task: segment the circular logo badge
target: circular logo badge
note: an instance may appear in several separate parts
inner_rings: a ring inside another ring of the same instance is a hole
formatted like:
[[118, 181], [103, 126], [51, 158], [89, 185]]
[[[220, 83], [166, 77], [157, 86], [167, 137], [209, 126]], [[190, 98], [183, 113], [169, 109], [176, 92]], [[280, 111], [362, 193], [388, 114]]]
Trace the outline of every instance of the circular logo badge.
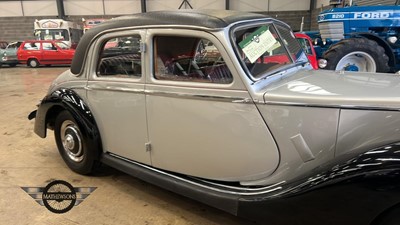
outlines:
[[44, 189], [42, 195], [43, 203], [45, 207], [49, 210], [54, 213], [65, 213], [72, 209], [75, 204], [76, 200], [76, 194], [75, 190], [72, 185], [65, 181], [61, 180], [55, 180], [48, 184]]

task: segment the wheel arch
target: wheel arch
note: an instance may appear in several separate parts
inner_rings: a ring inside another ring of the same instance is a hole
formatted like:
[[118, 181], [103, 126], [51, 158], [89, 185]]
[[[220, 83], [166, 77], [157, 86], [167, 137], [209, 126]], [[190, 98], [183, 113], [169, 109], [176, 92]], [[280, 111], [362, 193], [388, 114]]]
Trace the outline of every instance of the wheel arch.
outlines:
[[390, 67], [394, 67], [396, 64], [396, 58], [391, 47], [390, 46], [385, 40], [378, 36], [372, 33], [353, 33], [349, 36], [352, 38], [364, 38], [375, 41], [376, 42], [382, 47], [384, 48], [385, 52], [385, 54], [389, 57], [389, 61], [388, 63]]
[[99, 156], [102, 151], [102, 148], [100, 134], [96, 123], [92, 113], [88, 106], [80, 96], [74, 91], [70, 89], [61, 89], [54, 92], [44, 98], [40, 104], [36, 114], [35, 123], [35, 133], [44, 139], [47, 135], [47, 128], [54, 129], [55, 121], [57, 117], [62, 111], [66, 110], [73, 116], [81, 130], [83, 136], [88, 145], [91, 145], [94, 149], [98, 149]]
[[30, 60], [36, 60], [39, 64], [40, 62], [40, 61], [37, 57], [31, 56], [26, 59], [27, 64]]
[[393, 206], [388, 208], [377, 216], [372, 222], [370, 225], [379, 225], [384, 224], [384, 225], [388, 224], [386, 220], [390, 217], [394, 215], [398, 215], [399, 219], [400, 217], [400, 203], [397, 204]]

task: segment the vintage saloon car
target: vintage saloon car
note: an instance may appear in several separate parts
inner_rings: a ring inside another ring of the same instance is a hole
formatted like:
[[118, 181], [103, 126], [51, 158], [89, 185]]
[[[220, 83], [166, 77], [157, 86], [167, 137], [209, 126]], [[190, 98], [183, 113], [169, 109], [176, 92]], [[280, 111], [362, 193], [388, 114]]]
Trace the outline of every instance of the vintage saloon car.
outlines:
[[[46, 137], [47, 128], [53, 130], [59, 151], [66, 164], [74, 171], [81, 174], [90, 174], [100, 162], [109, 165], [141, 179], [239, 216], [260, 220], [270, 224], [398, 224], [400, 217], [400, 80], [399, 76], [368, 73], [347, 73], [313, 70], [299, 43], [290, 28], [286, 24], [263, 15], [231, 11], [164, 11], [139, 14], [107, 21], [89, 30], [83, 37], [78, 47], [70, 70], [63, 73], [54, 81], [38, 108], [28, 116], [35, 119], [34, 131], [42, 138]], [[136, 47], [109, 50], [106, 46], [108, 41], [122, 38], [135, 38]]]

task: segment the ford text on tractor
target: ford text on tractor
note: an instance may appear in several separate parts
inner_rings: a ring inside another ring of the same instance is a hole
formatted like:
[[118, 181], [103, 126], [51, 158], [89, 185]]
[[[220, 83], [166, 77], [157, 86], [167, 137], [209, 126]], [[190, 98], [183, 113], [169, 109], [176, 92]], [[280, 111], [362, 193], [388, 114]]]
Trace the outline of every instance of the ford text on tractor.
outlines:
[[[352, 5], [352, 0], [349, 6], [341, 7], [337, 7], [321, 12], [318, 17], [318, 21], [321, 39], [316, 39], [317, 47], [316, 45], [317, 55], [326, 60], [320, 60], [320, 67], [332, 70], [379, 72], [395, 72], [400, 70], [400, 42], [399, 38], [400, 24], [400, 0], [397, 0], [394, 5], [384, 6], [360, 6]], [[330, 1], [331, 5], [345, 5], [340, 1]]]

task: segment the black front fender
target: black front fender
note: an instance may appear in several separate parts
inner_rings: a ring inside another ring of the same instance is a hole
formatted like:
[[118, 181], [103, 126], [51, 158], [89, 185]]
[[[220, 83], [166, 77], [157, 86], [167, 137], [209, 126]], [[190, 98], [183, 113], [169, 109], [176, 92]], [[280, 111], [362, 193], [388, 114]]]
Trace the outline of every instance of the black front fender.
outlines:
[[97, 145], [97, 143], [100, 143], [100, 137], [98, 129], [92, 113], [89, 108], [83, 100], [75, 91], [68, 89], [60, 89], [46, 96], [41, 102], [36, 112], [34, 111], [30, 114], [28, 118], [35, 118], [34, 132], [40, 137], [45, 138], [47, 134], [47, 128], [52, 128], [54, 125], [55, 119], [60, 112], [64, 110], [69, 111], [76, 121], [81, 129], [82, 134], [89, 143], [87, 144]]

